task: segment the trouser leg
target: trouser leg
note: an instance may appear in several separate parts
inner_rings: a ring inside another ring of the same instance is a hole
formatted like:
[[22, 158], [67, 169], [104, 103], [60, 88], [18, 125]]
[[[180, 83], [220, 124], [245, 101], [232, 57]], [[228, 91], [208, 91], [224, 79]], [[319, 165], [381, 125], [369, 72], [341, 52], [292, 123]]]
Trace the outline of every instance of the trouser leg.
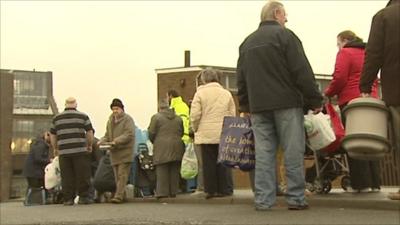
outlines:
[[201, 146], [196, 144], [195, 143], [194, 147], [198, 163], [198, 167], [197, 184], [197, 190], [202, 191], [204, 190], [203, 177], [203, 163], [201, 151]]
[[213, 145], [207, 144], [202, 144], [201, 146], [201, 150], [203, 162], [203, 171], [204, 191], [207, 193], [214, 194], [218, 192], [217, 167], [217, 154]]
[[174, 196], [177, 194], [179, 185], [180, 173], [180, 163], [179, 161], [169, 162], [169, 177], [170, 181], [169, 182], [170, 186], [169, 191], [169, 196]]
[[302, 205], [306, 204], [304, 192], [305, 190], [304, 162], [305, 144], [305, 138], [304, 121], [303, 110], [300, 108], [292, 108], [290, 109], [278, 110], [274, 111], [274, 116], [280, 142], [284, 152], [284, 162], [286, 170], [287, 186], [286, 201], [291, 205]]
[[89, 196], [90, 181], [91, 173], [91, 168], [89, 154], [82, 154], [73, 157], [73, 167], [76, 180], [76, 190], [80, 198], [88, 198]]
[[60, 155], [59, 158], [59, 162], [61, 175], [62, 193], [63, 191], [64, 201], [74, 200], [75, 196], [75, 175], [73, 167], [73, 158], [68, 156]]
[[256, 162], [254, 179], [255, 185], [255, 206], [258, 208], [270, 208], [275, 204], [276, 196], [276, 151], [278, 144], [277, 136], [272, 112], [265, 112], [261, 113], [255, 113], [251, 115], [252, 128], [254, 133], [255, 140]]
[[122, 163], [113, 166], [116, 183], [116, 191], [114, 197], [122, 200], [124, 197], [125, 191], [125, 187], [128, 181], [130, 171], [131, 163]]
[[[168, 163], [162, 163], [164, 164], [160, 164], [156, 165], [155, 170], [156, 168], [156, 195], [164, 197], [164, 196], [168, 196], [170, 192], [170, 186], [169, 171], [169, 167]], [[178, 179], [178, 186], [179, 184], [179, 177]]]

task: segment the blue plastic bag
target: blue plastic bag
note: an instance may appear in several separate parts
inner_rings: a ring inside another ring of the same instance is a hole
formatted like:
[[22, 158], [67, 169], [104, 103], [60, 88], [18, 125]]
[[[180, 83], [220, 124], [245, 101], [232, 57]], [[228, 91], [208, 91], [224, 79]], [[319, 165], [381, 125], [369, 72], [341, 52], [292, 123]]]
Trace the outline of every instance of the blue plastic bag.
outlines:
[[254, 136], [251, 127], [250, 117], [224, 117], [223, 126], [219, 145], [218, 162], [224, 165], [229, 167], [238, 168], [243, 171], [249, 171], [255, 169], [255, 155]]

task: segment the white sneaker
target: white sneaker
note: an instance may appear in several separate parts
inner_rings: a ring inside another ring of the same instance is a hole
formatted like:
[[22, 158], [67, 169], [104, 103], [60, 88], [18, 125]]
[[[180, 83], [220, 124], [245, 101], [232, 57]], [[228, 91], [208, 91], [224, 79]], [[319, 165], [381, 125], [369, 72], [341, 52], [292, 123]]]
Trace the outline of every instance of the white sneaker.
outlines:
[[353, 193], [368, 193], [370, 190], [370, 188], [358, 189], [354, 189], [350, 187], [348, 187], [346, 191], [346, 192]]
[[371, 188], [371, 191], [370, 192], [376, 193], [380, 192], [380, 188]]

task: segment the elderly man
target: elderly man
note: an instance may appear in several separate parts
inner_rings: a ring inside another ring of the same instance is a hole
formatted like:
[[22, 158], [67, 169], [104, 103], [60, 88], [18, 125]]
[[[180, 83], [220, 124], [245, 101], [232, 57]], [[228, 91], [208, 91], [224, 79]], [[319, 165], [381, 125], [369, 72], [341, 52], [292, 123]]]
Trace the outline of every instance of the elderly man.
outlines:
[[55, 151], [55, 155], [59, 155], [59, 159], [62, 182], [62, 189], [64, 197], [64, 205], [73, 205], [76, 192], [79, 196], [79, 200], [78, 204], [89, 204], [93, 202], [89, 197], [89, 192], [91, 171], [89, 154], [92, 150], [93, 138], [93, 128], [89, 117], [84, 113], [77, 110], [77, 102], [75, 98], [71, 97], [65, 100], [65, 110], [53, 118], [52, 125], [50, 130], [51, 136], [51, 142], [52, 146]]
[[303, 121], [303, 107], [305, 102], [315, 112], [320, 112], [322, 103], [322, 97], [316, 84], [313, 72], [307, 59], [300, 41], [294, 33], [284, 26], [287, 21], [284, 6], [279, 1], [270, 1], [262, 8], [261, 21], [258, 29], [247, 37], [241, 45], [239, 51], [239, 56], [237, 68], [237, 80], [239, 104], [241, 115], [251, 113], [252, 126], [255, 136], [256, 159], [255, 180], [255, 210], [269, 210], [276, 202], [276, 154], [279, 144], [283, 147], [287, 181], [287, 202], [289, 210], [300, 210], [309, 208], [304, 195], [305, 186], [303, 164], [303, 155], [305, 151], [305, 137]]
[[133, 158], [133, 149], [135, 137], [135, 131], [134, 133], [135, 126], [134, 122], [131, 116], [125, 113], [124, 109], [124, 105], [120, 99], [114, 98], [110, 106], [112, 112], [107, 123], [106, 132], [104, 136], [98, 143], [99, 145], [107, 142], [111, 144], [110, 154], [111, 158], [111, 163], [113, 167], [116, 185], [116, 191], [113, 198], [111, 200], [112, 203], [121, 203], [124, 199], [125, 191], [125, 187], [127, 183]]
[[[377, 76], [379, 69], [381, 72], [381, 79], [383, 99], [390, 109], [393, 127], [393, 141], [394, 149], [397, 149], [398, 153], [393, 155], [398, 157], [400, 152], [400, 75], [399, 77], [400, 71], [400, 14], [400, 0], [390, 0], [387, 7], [377, 12], [373, 18], [367, 46], [364, 65], [360, 81], [360, 89], [361, 95], [366, 97], [370, 95], [373, 83]], [[394, 193], [388, 196], [394, 200], [400, 200], [400, 190], [396, 193]]]

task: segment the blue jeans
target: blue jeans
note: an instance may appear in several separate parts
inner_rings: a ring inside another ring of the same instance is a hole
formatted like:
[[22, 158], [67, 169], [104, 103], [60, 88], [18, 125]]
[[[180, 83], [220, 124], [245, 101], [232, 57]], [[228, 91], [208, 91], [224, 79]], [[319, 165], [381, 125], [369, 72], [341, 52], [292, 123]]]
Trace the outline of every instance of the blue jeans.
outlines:
[[303, 159], [305, 150], [305, 139], [303, 110], [300, 108], [290, 108], [278, 110], [268, 111], [260, 113], [255, 113], [251, 114], [252, 127], [255, 137], [256, 160], [255, 177], [255, 208], [270, 208], [275, 204], [276, 198], [276, 155], [279, 143], [284, 151], [284, 161], [286, 170], [287, 184], [287, 191], [286, 200], [289, 205], [302, 205], [306, 204], [304, 192], [305, 188], [304, 171], [304, 163]]

